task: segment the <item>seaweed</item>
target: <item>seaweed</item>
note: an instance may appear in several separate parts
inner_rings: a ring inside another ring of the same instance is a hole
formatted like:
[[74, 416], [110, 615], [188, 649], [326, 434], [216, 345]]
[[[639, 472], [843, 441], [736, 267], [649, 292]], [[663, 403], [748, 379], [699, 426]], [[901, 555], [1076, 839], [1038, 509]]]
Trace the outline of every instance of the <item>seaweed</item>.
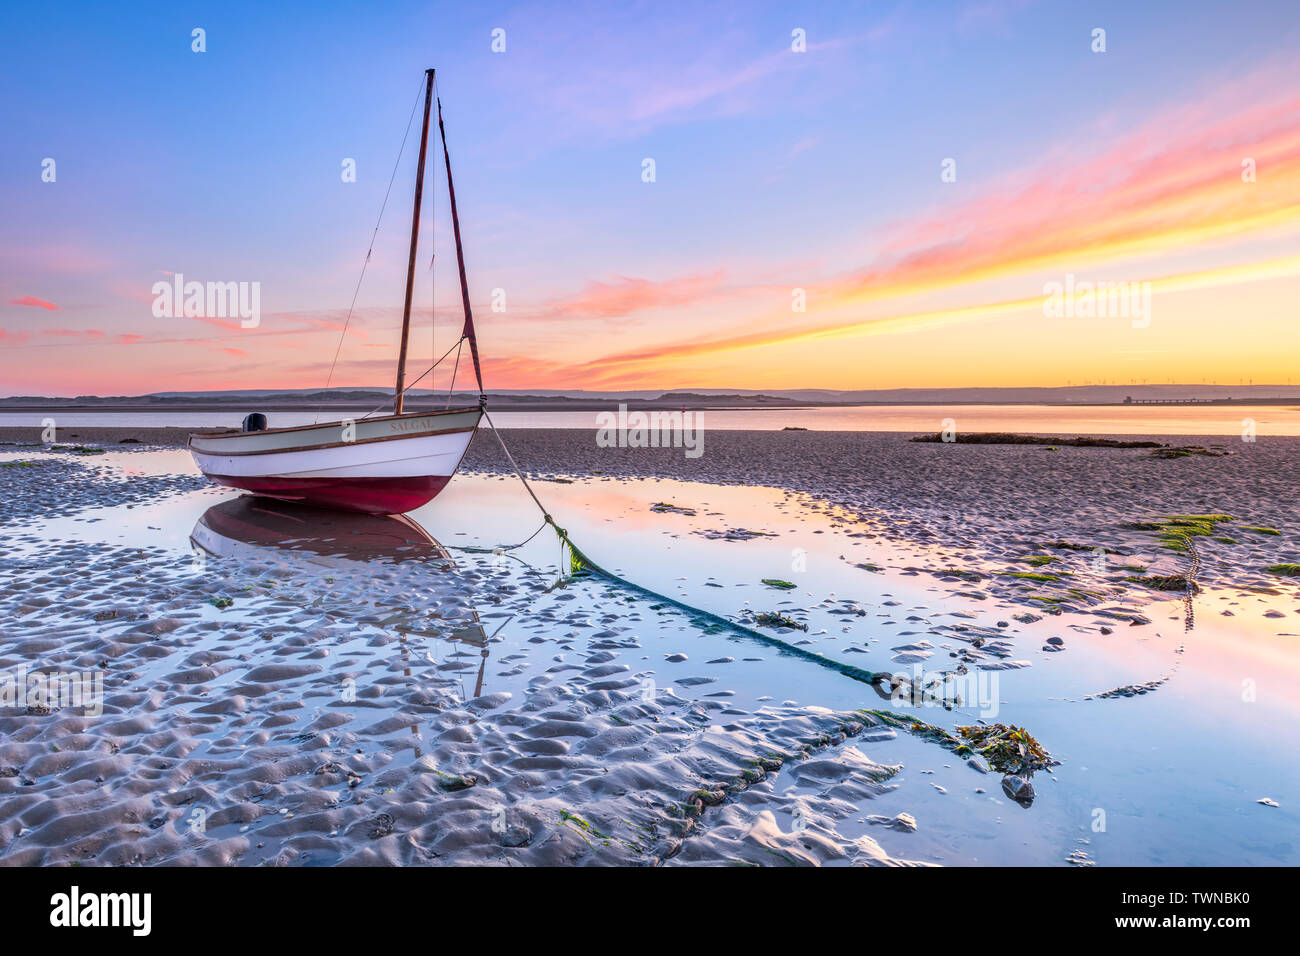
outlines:
[[1185, 575], [1162, 575], [1140, 576], [1135, 575], [1124, 578], [1128, 582], [1146, 586], [1155, 590], [1184, 592], [1189, 589], [1194, 593], [1199, 593], [1200, 587]]
[[790, 590], [795, 589], [796, 585], [788, 581], [782, 579], [770, 578], [762, 578], [762, 583], [771, 587], [784, 590]]
[[1117, 448], [1162, 449], [1166, 447], [1163, 443], [1147, 440], [1128, 441], [1087, 436], [1063, 438], [993, 432], [989, 433], [966, 433], [954, 435], [946, 439], [940, 432], [908, 438], [908, 442], [929, 443], [946, 443], [992, 445], [1030, 445]]
[[1281, 576], [1300, 576], [1300, 564], [1292, 563], [1281, 563], [1267, 567], [1265, 570], [1273, 574]]
[[[1098, 549], [1098, 545], [1090, 545], [1062, 540], [1047, 542], [1042, 546], [1056, 550], [1065, 550], [1077, 552], [1094, 552]], [[1101, 548], [1107, 554], [1123, 554], [1126, 552], [1111, 548]], [[1127, 527], [1123, 525], [1120, 527]]]
[[696, 516], [696, 511], [692, 508], [672, 504], [664, 502], [658, 502], [651, 505], [650, 510], [657, 513], [671, 513], [692, 516]]
[[560, 812], [560, 826], [570, 822], [585, 833], [595, 837], [601, 840], [608, 840], [608, 836], [602, 833], [586, 820], [563, 809]]
[[753, 615], [756, 624], [766, 627], [799, 629], [797, 630], [808, 631], [808, 625], [800, 623], [789, 616], [776, 612], [759, 612]]
[[446, 792], [457, 792], [474, 786], [477, 782], [477, 777], [472, 774], [450, 774], [440, 771], [435, 771], [439, 778], [438, 788]]
[[962, 726], [957, 728], [957, 733], [969, 742], [977, 754], [981, 756], [995, 772], [1017, 775], [1029, 774], [1037, 770], [1045, 770], [1058, 763], [1028, 731], [1019, 726], [996, 723], [991, 725]]
[[1174, 459], [1189, 458], [1196, 455], [1212, 457], [1224, 457], [1231, 453], [1224, 451], [1210, 449], [1197, 445], [1189, 446], [1165, 447], [1157, 447], [1148, 454], [1159, 459]]
[[1049, 583], [1058, 583], [1062, 581], [1062, 573], [1026, 572], [1009, 571], [1011, 572], [1002, 572], [1004, 575], [1031, 581]]
[[954, 576], [972, 583], [978, 583], [984, 580], [985, 576], [979, 572], [965, 569], [960, 569], [950, 565], [942, 570], [931, 572], [937, 575]]
[[1188, 555], [1194, 551], [1193, 538], [1200, 536], [1217, 537], [1218, 525], [1235, 521], [1230, 514], [1195, 514], [1191, 515], [1168, 515], [1161, 518], [1122, 523], [1119, 527], [1127, 529], [1153, 532], [1163, 548]]
[[1046, 770], [1060, 763], [1027, 730], [1019, 726], [1002, 724], [957, 726], [955, 734], [915, 718], [877, 709], [860, 711], [890, 726], [906, 730], [916, 736], [936, 743], [960, 756], [981, 756], [995, 772], [1012, 775], [1028, 775], [1038, 770]]

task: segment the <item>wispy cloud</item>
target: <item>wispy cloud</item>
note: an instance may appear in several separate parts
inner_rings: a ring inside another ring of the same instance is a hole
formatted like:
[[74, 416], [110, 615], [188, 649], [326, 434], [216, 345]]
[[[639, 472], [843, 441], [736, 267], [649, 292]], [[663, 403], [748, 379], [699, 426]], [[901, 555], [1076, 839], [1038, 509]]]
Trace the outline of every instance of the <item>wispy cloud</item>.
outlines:
[[19, 306], [40, 308], [52, 311], [58, 311], [57, 305], [30, 295], [18, 298], [10, 299], [8, 304], [14, 306]]
[[720, 269], [704, 275], [678, 277], [660, 281], [619, 275], [610, 281], [592, 281], [576, 294], [549, 302], [538, 313], [541, 318], [621, 317], [649, 309], [679, 306], [716, 296], [722, 291], [726, 275], [725, 270]]
[[[1259, 237], [1300, 232], [1300, 97], [1294, 79], [1273, 73], [1272, 95], [1262, 96], [1260, 76], [1250, 76], [1216, 96], [1220, 106], [1236, 103], [1236, 110], [1212, 109], [1203, 99], [1156, 115], [1093, 156], [1064, 158], [1058, 151], [971, 199], [889, 227], [879, 236], [877, 261], [809, 288], [810, 309], [804, 316], [770, 309], [741, 331], [708, 334], [669, 345], [661, 342], [598, 357], [564, 374], [647, 376], [684, 359], [850, 334], [896, 333], [999, 316], [1041, 304], [1041, 273], [1121, 264], [1127, 278], [1156, 280], [1156, 290], [1173, 291], [1266, 280], [1296, 274], [1298, 260], [1287, 257], [1245, 265], [1178, 271], [1160, 265], [1162, 257]], [[610, 309], [672, 305], [672, 284], [659, 294], [636, 285], [592, 288], [592, 302], [608, 302]], [[978, 286], [992, 280], [1020, 282], [1028, 294], [1016, 299], [981, 299]], [[907, 305], [908, 299], [967, 289], [968, 304], [942, 307]], [[680, 283], [681, 294], [718, 293], [717, 285]], [[1254, 164], [1255, 181], [1242, 174], [1245, 159]], [[873, 304], [879, 313], [869, 317], [852, 315]]]

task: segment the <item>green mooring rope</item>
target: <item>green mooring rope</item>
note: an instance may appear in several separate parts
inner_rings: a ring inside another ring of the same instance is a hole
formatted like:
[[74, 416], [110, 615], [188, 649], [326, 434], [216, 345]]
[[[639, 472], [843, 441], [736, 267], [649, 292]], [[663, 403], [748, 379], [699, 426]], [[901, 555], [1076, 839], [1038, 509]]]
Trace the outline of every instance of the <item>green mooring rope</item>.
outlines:
[[[672, 606], [684, 612], [697, 622], [701, 620], [743, 635], [782, 652], [836, 672], [857, 681], [879, 687], [882, 683], [892, 691], [901, 680], [888, 672], [870, 671], [808, 651], [772, 635], [764, 633], [734, 620], [690, 605], [629, 580], [601, 566], [573, 543], [566, 530], [558, 525], [534, 492], [485, 409], [484, 415], [514, 471], [544, 516], [543, 527], [548, 524], [554, 529], [563, 548], [569, 551], [569, 577], [576, 577], [586, 572], [603, 578], [615, 585]], [[476, 553], [492, 553], [499, 549], [463, 547], [459, 549]], [[513, 550], [532, 540], [541, 529], [519, 544], [501, 548], [502, 551]]]
[[570, 576], [577, 576], [588, 572], [603, 578], [614, 584], [652, 599], [671, 605], [689, 615], [697, 622], [702, 620], [738, 633], [785, 653], [835, 671], [854, 680], [873, 685], [883, 684], [892, 687], [897, 679], [891, 673], [870, 671], [806, 650], [772, 635], [764, 633], [732, 619], [698, 608], [629, 580], [601, 566], [582, 551], [569, 539], [566, 531], [555, 524], [548, 516], [548, 521], [554, 527], [562, 543], [570, 551]]

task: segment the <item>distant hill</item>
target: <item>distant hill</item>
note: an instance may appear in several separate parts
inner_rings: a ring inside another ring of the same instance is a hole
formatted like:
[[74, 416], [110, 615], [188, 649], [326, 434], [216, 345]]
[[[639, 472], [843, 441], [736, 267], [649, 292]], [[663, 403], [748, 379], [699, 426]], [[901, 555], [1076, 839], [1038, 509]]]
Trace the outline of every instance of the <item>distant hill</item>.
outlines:
[[[490, 391], [489, 397], [492, 407], [545, 410], [606, 408], [617, 401], [644, 408], [703, 407], [787, 407], [793, 405], [883, 404], [896, 405], [943, 404], [1122, 404], [1128, 399], [1145, 402], [1210, 401], [1248, 403], [1300, 403], [1300, 385], [1171, 385], [1097, 385], [1050, 387], [991, 387], [836, 390], [824, 389], [718, 389], [601, 391], [536, 389]], [[53, 407], [102, 408], [126, 410], [185, 408], [279, 410], [315, 406], [364, 411], [392, 401], [392, 388], [350, 386], [325, 389], [259, 389], [160, 392], [134, 396], [79, 396], [75, 397], [13, 396], [0, 399], [0, 408], [28, 410]], [[407, 405], [419, 408], [447, 402], [445, 394], [435, 397], [426, 391], [414, 390], [407, 393]], [[458, 404], [477, 401], [476, 392], [462, 391], [454, 395]]]

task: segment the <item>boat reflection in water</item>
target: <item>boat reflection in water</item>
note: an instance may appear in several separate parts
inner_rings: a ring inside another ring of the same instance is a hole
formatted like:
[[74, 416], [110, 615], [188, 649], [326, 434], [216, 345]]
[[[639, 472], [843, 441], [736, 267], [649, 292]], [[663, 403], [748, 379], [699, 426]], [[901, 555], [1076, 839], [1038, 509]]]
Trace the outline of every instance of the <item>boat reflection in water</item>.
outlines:
[[[393, 603], [395, 613], [378, 626], [390, 627], [401, 635], [404, 656], [409, 656], [409, 637], [437, 638], [480, 648], [480, 660], [473, 696], [481, 696], [489, 640], [475, 608], [459, 599], [438, 600], [438, 585], [456, 569], [449, 551], [414, 521], [403, 515], [379, 515], [331, 510], [255, 496], [242, 496], [213, 505], [202, 515], [189, 536], [194, 548], [219, 559], [261, 564], [272, 558], [288, 564], [292, 573], [329, 574], [342, 598], [351, 593], [374, 596], [374, 573], [387, 566], [400, 566], [418, 573], [414, 588], [403, 587], [401, 593], [408, 596], [417, 591], [425, 595], [424, 617], [419, 616], [411, 605], [403, 610]], [[347, 579], [353, 574], [358, 575], [354, 583]]]

